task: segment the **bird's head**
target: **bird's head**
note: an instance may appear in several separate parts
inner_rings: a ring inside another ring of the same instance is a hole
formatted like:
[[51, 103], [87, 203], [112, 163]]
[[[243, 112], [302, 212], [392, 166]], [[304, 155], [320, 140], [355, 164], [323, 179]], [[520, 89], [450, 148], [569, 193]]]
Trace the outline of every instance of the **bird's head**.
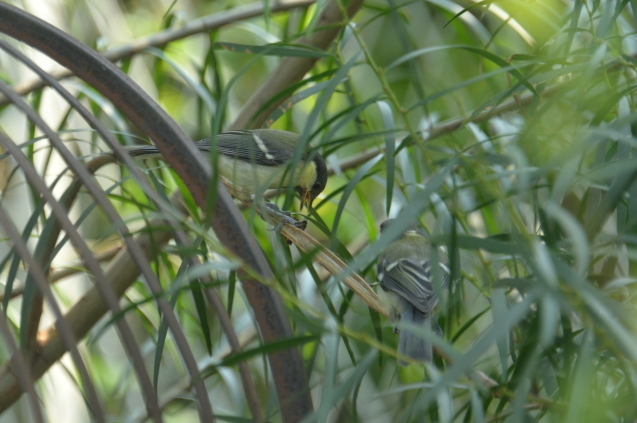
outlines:
[[322, 156], [318, 153], [315, 154], [304, 170], [303, 175], [300, 179], [298, 184], [295, 188], [299, 194], [301, 199], [301, 211], [305, 205], [309, 210], [312, 206], [313, 202], [320, 193], [325, 189], [327, 181], [328, 175], [327, 167]]
[[[418, 237], [422, 237], [423, 235], [417, 224], [411, 222], [404, 230], [399, 237], [407, 237], [411, 236]], [[380, 224], [380, 229], [381, 233], [388, 229], [395, 221], [395, 219], [389, 219]]]

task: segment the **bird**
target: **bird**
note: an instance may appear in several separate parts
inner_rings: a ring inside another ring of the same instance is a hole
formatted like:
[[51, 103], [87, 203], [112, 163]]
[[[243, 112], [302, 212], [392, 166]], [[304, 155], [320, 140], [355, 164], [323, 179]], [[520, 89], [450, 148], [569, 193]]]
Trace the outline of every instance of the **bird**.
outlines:
[[[237, 130], [220, 133], [216, 136], [216, 149], [218, 153], [218, 166], [219, 174], [234, 186], [233, 195], [243, 201], [252, 201], [254, 195], [267, 189], [286, 188], [292, 183], [294, 190], [300, 195], [302, 211], [304, 206], [310, 209], [315, 199], [326, 187], [328, 173], [324, 158], [317, 152], [304, 151], [293, 170], [288, 168], [292, 163], [300, 136], [293, 132], [271, 129], [255, 129], [253, 130]], [[161, 154], [155, 146], [136, 146], [127, 150], [131, 156], [144, 159], [161, 158]], [[205, 153], [210, 153], [211, 138], [207, 138], [195, 143], [196, 148]]]
[[[381, 301], [390, 312], [390, 320], [405, 323], [409, 323], [413, 326], [428, 327], [435, 333], [442, 335], [442, 331], [432, 314], [438, 300], [433, 284], [431, 268], [431, 264], [429, 260], [431, 247], [428, 241], [415, 224], [410, 224], [400, 235], [398, 239], [390, 243], [379, 256], [377, 263], [378, 294]], [[394, 332], [399, 334], [398, 352], [400, 356], [407, 357], [420, 362], [432, 362], [432, 345], [416, 332], [409, 328], [400, 328], [394, 327]], [[441, 251], [439, 263], [442, 275], [441, 288], [445, 288], [449, 281], [449, 267], [444, 263], [446, 259]], [[387, 230], [395, 220], [390, 218], [381, 224], [381, 234]], [[399, 358], [399, 365], [404, 366], [411, 364]]]

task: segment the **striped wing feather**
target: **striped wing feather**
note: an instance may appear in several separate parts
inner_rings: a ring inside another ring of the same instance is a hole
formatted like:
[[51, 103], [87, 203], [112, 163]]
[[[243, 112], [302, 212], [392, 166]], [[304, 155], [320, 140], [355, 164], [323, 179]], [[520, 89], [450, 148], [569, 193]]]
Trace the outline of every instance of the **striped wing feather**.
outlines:
[[[405, 259], [392, 263], [388, 263], [384, 260], [378, 263], [378, 278], [382, 288], [396, 293], [405, 299], [423, 313], [429, 314], [437, 302], [431, 279], [430, 265], [428, 261], [421, 262], [411, 259]], [[445, 272], [443, 282], [444, 285], [448, 276]]]
[[[265, 166], [278, 166], [286, 163], [292, 159], [294, 149], [283, 144], [279, 144], [275, 147], [267, 136], [260, 136], [254, 132], [244, 131], [231, 131], [217, 135], [217, 150], [224, 155], [237, 158], [244, 161]], [[205, 139], [196, 143], [198, 147], [202, 150], [207, 146], [205, 151], [209, 151], [210, 145], [210, 139]], [[198, 144], [204, 143], [201, 148]]]
[[[282, 165], [288, 162], [292, 159], [296, 147], [285, 140], [279, 140], [276, 146], [273, 143], [273, 138], [277, 134], [273, 132], [271, 135], [250, 131], [230, 131], [218, 134], [216, 139], [218, 152], [228, 157], [236, 158], [243, 161], [260, 165], [273, 167]], [[147, 146], [140, 146], [130, 149], [130, 154], [134, 157], [140, 157], [149, 158], [156, 155], [159, 156], [159, 151], [155, 146], [149, 145]], [[210, 150], [210, 138], [206, 138], [195, 143], [195, 146], [201, 151], [208, 154]]]

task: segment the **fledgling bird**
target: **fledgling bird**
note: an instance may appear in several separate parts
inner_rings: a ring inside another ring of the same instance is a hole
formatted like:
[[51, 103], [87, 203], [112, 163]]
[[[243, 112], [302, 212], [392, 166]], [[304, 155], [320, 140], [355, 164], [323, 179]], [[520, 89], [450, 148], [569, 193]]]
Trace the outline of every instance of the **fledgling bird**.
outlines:
[[[326, 164], [319, 152], [305, 152], [293, 169], [286, 170], [293, 159], [300, 136], [292, 132], [270, 129], [230, 131], [218, 134], [216, 138], [218, 157], [219, 174], [238, 189], [232, 194], [245, 201], [251, 201], [253, 195], [266, 189], [287, 188], [291, 180], [295, 191], [300, 194], [302, 210], [304, 205], [311, 209], [313, 201], [325, 188], [328, 176]], [[155, 146], [140, 146], [129, 149], [131, 156], [145, 159], [150, 158], [161, 158], [161, 154]], [[195, 142], [196, 147], [205, 154], [210, 152], [210, 138]]]
[[[377, 269], [377, 277], [380, 288], [378, 295], [390, 312], [391, 319], [421, 327], [429, 327], [435, 332], [442, 336], [442, 331], [432, 315], [433, 310], [438, 301], [433, 285], [431, 266], [429, 260], [431, 248], [430, 244], [416, 226], [412, 224], [401, 234], [399, 238], [388, 245], [378, 258]], [[395, 328], [394, 331], [399, 334], [398, 354], [420, 361], [432, 362], [432, 345], [420, 335], [407, 328]], [[449, 268], [445, 263], [446, 257], [440, 252], [440, 265], [442, 277], [442, 289], [447, 286], [449, 278]], [[394, 218], [381, 223], [381, 233], [391, 226]], [[410, 364], [400, 359], [399, 365], [404, 366]]]

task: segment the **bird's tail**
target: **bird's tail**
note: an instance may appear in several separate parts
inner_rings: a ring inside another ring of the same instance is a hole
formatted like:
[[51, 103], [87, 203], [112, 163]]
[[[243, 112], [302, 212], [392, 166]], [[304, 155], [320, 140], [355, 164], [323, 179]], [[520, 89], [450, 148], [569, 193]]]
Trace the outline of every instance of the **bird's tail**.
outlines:
[[[431, 343], [425, 340], [422, 335], [407, 328], [401, 328], [399, 338], [398, 352], [401, 355], [409, 357], [415, 360], [430, 362], [432, 361], [432, 347]], [[414, 307], [407, 307], [409, 308], [401, 313], [401, 322], [407, 323], [414, 326], [424, 328], [432, 328], [432, 317], [424, 314]], [[401, 366], [405, 366], [409, 364], [401, 359], [398, 364]]]
[[[137, 145], [135, 146], [126, 146], [125, 149], [128, 150], [129, 154], [133, 157], [144, 159], [160, 159], [163, 157], [157, 148], [153, 145]], [[193, 144], [199, 149], [199, 150], [207, 154], [209, 153], [210, 147], [209, 139], [204, 139]]]
[[131, 156], [134, 157], [146, 159], [152, 159], [161, 158], [162, 156], [159, 151], [155, 146], [151, 145], [139, 145], [135, 146], [130, 146], [126, 148]]

